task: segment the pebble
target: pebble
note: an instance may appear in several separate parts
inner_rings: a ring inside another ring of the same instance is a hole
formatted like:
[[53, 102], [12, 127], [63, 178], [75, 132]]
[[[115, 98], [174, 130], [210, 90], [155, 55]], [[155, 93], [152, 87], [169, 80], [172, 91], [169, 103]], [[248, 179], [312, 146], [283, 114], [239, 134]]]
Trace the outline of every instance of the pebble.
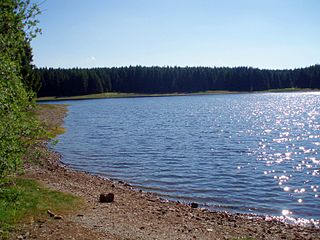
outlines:
[[190, 207], [191, 205], [191, 208], [198, 208], [198, 203], [193, 203], [195, 202], [191, 203]]
[[113, 193], [109, 193], [107, 194], [100, 194], [99, 199], [100, 202], [105, 203], [103, 202], [110, 203], [114, 201], [114, 195]]

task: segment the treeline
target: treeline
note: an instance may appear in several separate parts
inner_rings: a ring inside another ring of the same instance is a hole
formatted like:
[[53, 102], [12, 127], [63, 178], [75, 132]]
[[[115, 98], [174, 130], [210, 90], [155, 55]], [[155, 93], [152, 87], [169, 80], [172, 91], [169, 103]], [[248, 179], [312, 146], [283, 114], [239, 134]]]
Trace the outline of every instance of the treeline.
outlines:
[[161, 93], [188, 92], [211, 91], [215, 90], [238, 91], [259, 91], [271, 89], [292, 88], [303, 88], [320, 89], [320, 65], [315, 65], [309, 67], [291, 70], [262, 70], [257, 68], [245, 67], [236, 67], [232, 68], [224, 67], [148, 67], [138, 66], [106, 68], [100, 68], [82, 69], [78, 68], [66, 69], [40, 68], [38, 72], [42, 86], [37, 96], [72, 96], [106, 92], [143, 93]]

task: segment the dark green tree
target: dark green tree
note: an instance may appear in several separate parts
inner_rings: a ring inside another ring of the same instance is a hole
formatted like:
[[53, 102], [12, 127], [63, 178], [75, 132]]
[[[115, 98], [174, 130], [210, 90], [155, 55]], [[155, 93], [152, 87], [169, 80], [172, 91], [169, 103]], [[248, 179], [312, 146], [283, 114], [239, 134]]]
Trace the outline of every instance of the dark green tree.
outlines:
[[223, 67], [219, 68], [199, 67], [152, 67], [134, 66], [114, 68], [71, 69], [38, 69], [42, 85], [38, 96], [65, 96], [82, 95], [95, 93], [108, 92], [157, 93], [191, 92], [220, 90], [235, 91], [261, 91], [270, 89], [289, 88], [320, 88], [320, 64], [305, 68], [290, 70], [267, 70], [248, 67], [241, 67], [231, 68]]

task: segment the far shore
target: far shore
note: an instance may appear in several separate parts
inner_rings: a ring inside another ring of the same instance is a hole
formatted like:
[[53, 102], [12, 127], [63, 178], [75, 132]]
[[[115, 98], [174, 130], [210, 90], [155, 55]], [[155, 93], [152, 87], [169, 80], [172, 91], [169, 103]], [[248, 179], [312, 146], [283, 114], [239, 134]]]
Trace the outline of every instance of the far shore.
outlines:
[[76, 96], [71, 96], [57, 97], [53, 96], [49, 97], [42, 97], [35, 99], [40, 102], [43, 101], [54, 101], [75, 100], [84, 100], [91, 99], [112, 98], [130, 98], [151, 97], [160, 97], [181, 96], [203, 95], [225, 94], [238, 94], [242, 92], [221, 91], [206, 91], [206, 92], [184, 93], [159, 93], [155, 94], [133, 93], [128, 93], [110, 92], [95, 94]]
[[108, 92], [103, 93], [86, 95], [76, 96], [64, 96], [60, 97], [54, 96], [44, 97], [40, 97], [36, 99], [37, 102], [54, 101], [78, 100], [98, 99], [109, 98], [130, 98], [153, 97], [159, 97], [182, 96], [186, 96], [207, 95], [230, 94], [239, 94], [262, 93], [266, 93], [271, 92], [269, 93], [292, 92], [320, 92], [320, 89], [310, 89], [290, 88], [286, 88], [284, 89], [273, 89], [262, 91], [254, 91], [250, 92], [244, 91], [243, 92], [237, 91], [209, 91], [189, 93], [159, 93], [155, 94], [133, 93]]

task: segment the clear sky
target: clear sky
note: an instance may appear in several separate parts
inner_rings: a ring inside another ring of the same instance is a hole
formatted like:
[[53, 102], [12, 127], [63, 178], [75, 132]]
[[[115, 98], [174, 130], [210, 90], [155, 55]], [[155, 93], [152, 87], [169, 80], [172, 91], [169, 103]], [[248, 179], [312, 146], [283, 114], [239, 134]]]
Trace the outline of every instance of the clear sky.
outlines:
[[32, 44], [34, 51], [34, 61], [37, 67], [106, 67], [135, 65], [154, 66], [249, 66], [272, 69], [294, 68], [307, 66], [320, 63], [320, 0], [46, 0], [41, 6], [40, 26], [43, 30], [43, 34], [37, 37]]

